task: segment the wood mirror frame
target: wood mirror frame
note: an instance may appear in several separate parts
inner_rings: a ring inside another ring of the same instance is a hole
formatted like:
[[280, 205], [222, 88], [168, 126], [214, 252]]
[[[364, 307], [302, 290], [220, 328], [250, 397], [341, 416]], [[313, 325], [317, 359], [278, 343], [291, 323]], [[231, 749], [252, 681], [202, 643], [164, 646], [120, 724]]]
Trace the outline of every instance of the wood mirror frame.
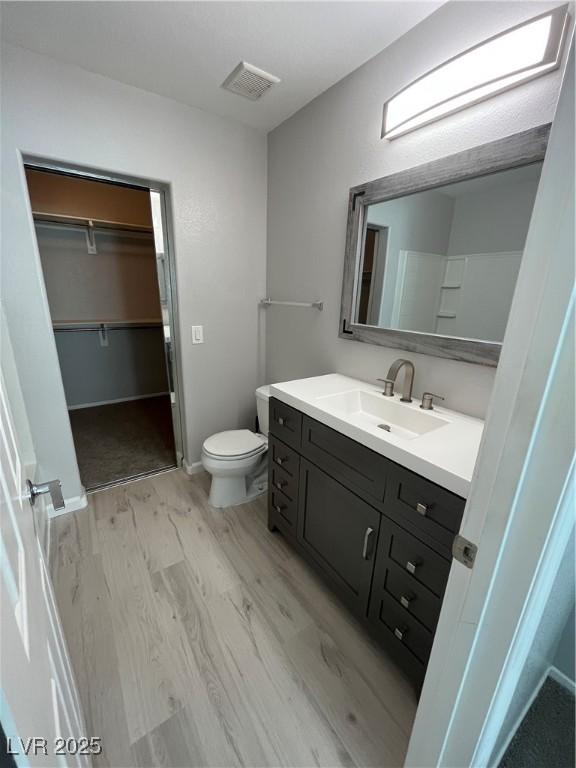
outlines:
[[493, 367], [497, 365], [502, 344], [497, 342], [440, 335], [358, 324], [352, 321], [357, 303], [358, 271], [368, 206], [454, 183], [543, 161], [550, 131], [550, 123], [540, 126], [394, 174], [350, 188], [339, 334], [341, 338]]

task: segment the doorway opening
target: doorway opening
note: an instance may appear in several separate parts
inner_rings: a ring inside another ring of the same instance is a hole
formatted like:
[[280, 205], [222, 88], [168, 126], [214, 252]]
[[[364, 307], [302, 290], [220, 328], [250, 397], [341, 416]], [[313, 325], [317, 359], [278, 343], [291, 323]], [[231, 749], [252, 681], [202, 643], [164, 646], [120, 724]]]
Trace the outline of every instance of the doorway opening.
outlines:
[[24, 164], [42, 269], [81, 480], [87, 492], [179, 466], [182, 456], [178, 376], [174, 343], [174, 271], [168, 241], [165, 191], [160, 189], [32, 162]]

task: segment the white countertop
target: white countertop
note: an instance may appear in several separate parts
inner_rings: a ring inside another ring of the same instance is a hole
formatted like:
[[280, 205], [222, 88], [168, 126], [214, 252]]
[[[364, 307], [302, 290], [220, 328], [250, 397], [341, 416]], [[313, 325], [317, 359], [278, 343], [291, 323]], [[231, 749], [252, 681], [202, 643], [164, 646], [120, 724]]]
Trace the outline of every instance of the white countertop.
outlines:
[[[360, 390], [381, 395], [382, 388], [370, 383], [337, 374], [321, 376], [279, 383], [270, 386], [270, 395], [378, 453], [462, 497], [467, 498], [484, 426], [484, 421], [434, 405], [434, 411], [426, 412], [419, 408], [421, 402], [415, 399], [410, 403], [401, 403], [399, 407], [415, 410], [414, 417], [428, 413], [441, 419], [445, 422], [441, 427], [409, 439], [384, 431], [376, 425], [370, 425], [351, 414], [336, 413], [326, 400], [326, 396], [344, 394]], [[400, 395], [394, 395], [394, 403], [399, 403]]]

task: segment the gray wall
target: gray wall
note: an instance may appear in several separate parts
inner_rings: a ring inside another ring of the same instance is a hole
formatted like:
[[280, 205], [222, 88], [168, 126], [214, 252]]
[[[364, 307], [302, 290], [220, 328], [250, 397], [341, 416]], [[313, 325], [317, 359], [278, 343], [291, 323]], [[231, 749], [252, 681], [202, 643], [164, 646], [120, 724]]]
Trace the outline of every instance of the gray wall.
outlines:
[[129, 399], [168, 391], [162, 326], [155, 328], [113, 329], [107, 331], [108, 346], [101, 346], [99, 332], [69, 331], [56, 331], [55, 335], [67, 406], [87, 405], [114, 400]]
[[575, 667], [575, 624], [576, 620], [574, 603], [573, 603], [571, 612], [566, 622], [559, 641], [553, 661], [553, 665], [574, 682], [576, 680]]
[[[267, 312], [267, 377], [272, 382], [335, 371], [370, 380], [383, 375], [400, 352], [337, 338], [345, 240], [348, 191], [351, 186], [463, 150], [552, 120], [561, 77], [558, 71], [388, 143], [380, 139], [383, 102], [415, 78], [468, 47], [554, 5], [535, 2], [449, 2], [369, 62], [325, 92], [269, 135], [268, 244], [268, 294], [276, 299], [324, 299], [325, 312], [274, 307]], [[446, 406], [484, 417], [493, 385], [493, 369], [411, 354], [416, 366], [415, 392], [418, 396], [424, 388], [446, 395]]]
[[[262, 132], [8, 44], [2, 45], [2, 294], [42, 477], [61, 477], [65, 497], [73, 499], [82, 493], [54, 340], [19, 151], [170, 184], [178, 284], [185, 425], [184, 451], [187, 461], [199, 460], [203, 438], [216, 431], [252, 425], [255, 411], [254, 390], [263, 380], [258, 301], [265, 293], [266, 167], [266, 137]], [[205, 344], [191, 346], [191, 325], [205, 324]]]
[[484, 191], [458, 196], [455, 201], [454, 214], [448, 250], [448, 255], [455, 255], [517, 251], [523, 251], [538, 185], [538, 181], [534, 180], [499, 186]]

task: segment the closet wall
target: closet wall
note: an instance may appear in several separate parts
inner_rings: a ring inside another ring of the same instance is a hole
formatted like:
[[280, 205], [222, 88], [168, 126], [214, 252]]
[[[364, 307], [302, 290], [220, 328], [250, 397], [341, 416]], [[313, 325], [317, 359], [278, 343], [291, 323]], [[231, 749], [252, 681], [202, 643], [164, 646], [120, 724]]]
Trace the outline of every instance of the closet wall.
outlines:
[[148, 191], [123, 187], [28, 169], [27, 174], [40, 254], [68, 408], [81, 407], [166, 393], [168, 389], [165, 366], [162, 324], [149, 196]]

